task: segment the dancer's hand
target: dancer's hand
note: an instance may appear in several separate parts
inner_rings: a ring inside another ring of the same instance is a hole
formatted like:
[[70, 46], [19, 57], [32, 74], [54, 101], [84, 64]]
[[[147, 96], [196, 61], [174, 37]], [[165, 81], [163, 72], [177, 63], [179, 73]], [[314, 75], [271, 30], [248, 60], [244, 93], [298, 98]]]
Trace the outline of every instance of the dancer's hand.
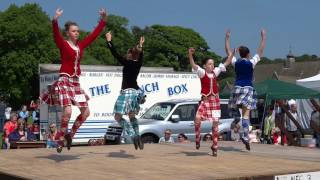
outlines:
[[234, 48], [231, 53], [231, 57], [234, 57], [235, 55], [239, 50], [239, 48]]
[[141, 35], [139, 43], [139, 47], [142, 48], [145, 40], [143, 35], [142, 37]]
[[189, 55], [193, 55], [195, 53], [195, 49], [192, 47], [191, 46], [188, 50]]
[[105, 9], [103, 8], [102, 7], [99, 11], [99, 13], [101, 17], [104, 21], [107, 21], [107, 13]]
[[112, 35], [110, 31], [108, 32], [107, 32], [105, 36], [106, 36], [107, 41], [110, 42], [112, 41]]
[[266, 38], [266, 33], [265, 29], [262, 29], [261, 32], [261, 38], [264, 39]]
[[55, 13], [54, 20], [56, 20], [62, 15], [63, 11], [61, 8], [57, 8]]
[[228, 41], [230, 39], [230, 35], [231, 33], [229, 29], [228, 29], [226, 33], [226, 37], [225, 37]]

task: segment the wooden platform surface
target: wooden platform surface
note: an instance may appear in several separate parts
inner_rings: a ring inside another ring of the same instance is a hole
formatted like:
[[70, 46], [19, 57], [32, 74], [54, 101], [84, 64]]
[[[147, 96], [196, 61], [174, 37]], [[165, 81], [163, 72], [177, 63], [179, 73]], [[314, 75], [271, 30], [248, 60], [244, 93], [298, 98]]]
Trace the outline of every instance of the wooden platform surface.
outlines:
[[73, 147], [69, 152], [65, 148], [61, 154], [56, 153], [55, 149], [47, 149], [43, 148], [31, 149], [0, 150], [0, 174], [5, 173], [14, 175], [28, 179], [89, 179], [93, 180], [100, 179], [239, 179], [239, 177], [257, 177], [253, 179], [269, 179], [275, 175], [304, 172], [320, 171], [320, 149], [313, 149], [298, 147], [277, 146], [273, 145], [252, 144], [252, 151], [248, 152], [244, 150], [243, 144], [239, 142], [220, 142], [219, 152], [217, 158], [208, 155], [210, 144], [201, 144], [200, 150], [196, 150], [193, 144], [176, 144], [172, 145], [150, 144], [146, 144], [144, 150], [135, 150], [132, 144], [122, 145], [88, 146]]

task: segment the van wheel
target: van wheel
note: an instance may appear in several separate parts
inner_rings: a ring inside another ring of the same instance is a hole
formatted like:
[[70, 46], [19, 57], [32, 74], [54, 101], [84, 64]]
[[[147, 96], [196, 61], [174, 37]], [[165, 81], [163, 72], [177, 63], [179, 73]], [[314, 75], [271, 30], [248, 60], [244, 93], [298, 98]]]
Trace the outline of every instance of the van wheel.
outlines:
[[148, 135], [143, 135], [141, 138], [143, 143], [158, 143], [157, 137], [151, 134], [146, 134]]

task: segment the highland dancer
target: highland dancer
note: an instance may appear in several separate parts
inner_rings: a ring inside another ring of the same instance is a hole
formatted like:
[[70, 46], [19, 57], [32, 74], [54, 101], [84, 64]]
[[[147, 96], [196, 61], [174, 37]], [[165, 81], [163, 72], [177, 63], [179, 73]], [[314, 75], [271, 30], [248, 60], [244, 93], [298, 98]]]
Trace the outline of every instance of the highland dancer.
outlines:
[[[140, 37], [139, 44], [128, 50], [126, 56], [120, 56], [117, 52], [112, 42], [112, 35], [109, 31], [106, 35], [107, 45], [113, 55], [123, 67], [122, 72], [123, 76], [120, 94], [117, 99], [114, 107], [115, 119], [123, 129], [132, 139], [136, 150], [138, 149], [138, 146], [142, 151], [144, 145], [139, 134], [139, 127], [137, 118], [134, 116], [139, 113], [140, 108], [139, 103], [140, 105], [145, 97], [143, 91], [139, 87], [137, 83], [137, 78], [141, 68], [143, 61], [143, 51], [144, 37]], [[127, 114], [130, 120], [130, 124], [122, 117]]]
[[[83, 122], [86, 120], [90, 113], [88, 105], [89, 97], [80, 86], [79, 77], [81, 73], [80, 64], [84, 49], [94, 41], [103, 30], [106, 24], [107, 16], [106, 12], [103, 8], [99, 12], [101, 18], [97, 26], [94, 31], [82, 40], [79, 40], [79, 26], [74, 22], [66, 21], [65, 28], [65, 32], [67, 36], [67, 40], [64, 39], [59, 30], [58, 22], [58, 18], [62, 15], [63, 11], [61, 9], [57, 9], [52, 22], [53, 24], [53, 33], [55, 42], [60, 51], [61, 63], [60, 71], [58, 80], [54, 82], [47, 92], [41, 95], [40, 99], [50, 105], [59, 105], [63, 107], [63, 111], [61, 119], [61, 126], [55, 139], [58, 141], [57, 152], [61, 152], [64, 145], [64, 141], [66, 140], [68, 150], [70, 150], [72, 139]], [[70, 132], [68, 134], [68, 125], [72, 111], [71, 105], [75, 105], [79, 108], [81, 113], [76, 119]]]
[[214, 67], [214, 59], [207, 59], [204, 64], [205, 69], [202, 68], [195, 63], [193, 57], [195, 50], [194, 48], [189, 48], [189, 60], [193, 70], [195, 71], [200, 79], [201, 83], [201, 95], [202, 95], [196, 115], [195, 120], [196, 147], [196, 149], [200, 149], [200, 143], [201, 121], [207, 120], [212, 121], [212, 127], [213, 143], [211, 147], [212, 152], [212, 156], [217, 156], [218, 146], [218, 124], [221, 113], [220, 109], [220, 105], [219, 92], [217, 84], [217, 78], [221, 72], [225, 72], [227, 67], [230, 63], [234, 53], [231, 53], [223, 65], [221, 62], [218, 67]]
[[[230, 97], [229, 102], [229, 108], [235, 120], [233, 123], [236, 124], [242, 120], [243, 133], [242, 134], [241, 139], [245, 146], [248, 151], [250, 150], [249, 137], [250, 113], [251, 109], [256, 109], [257, 99], [256, 91], [253, 87], [253, 70], [256, 64], [259, 62], [264, 50], [266, 42], [266, 34], [265, 30], [261, 30], [261, 42], [256, 54], [251, 59], [250, 54], [250, 50], [245, 46], [241, 46], [237, 49], [240, 55], [240, 59], [232, 58], [232, 64], [235, 68], [236, 77], [235, 84]], [[230, 31], [227, 31], [225, 41], [225, 47], [227, 55], [229, 56], [233, 53], [230, 48]], [[239, 111], [241, 112], [242, 117], [241, 119]]]

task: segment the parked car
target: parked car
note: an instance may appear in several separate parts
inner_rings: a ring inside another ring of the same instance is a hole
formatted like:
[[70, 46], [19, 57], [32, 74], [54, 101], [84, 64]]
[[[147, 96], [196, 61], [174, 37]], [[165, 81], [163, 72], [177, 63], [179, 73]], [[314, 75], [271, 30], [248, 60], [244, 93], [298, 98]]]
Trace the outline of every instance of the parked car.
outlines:
[[[199, 100], [197, 99], [182, 99], [178, 100], [171, 100], [163, 102], [159, 102], [155, 104], [151, 107], [138, 119], [139, 125], [139, 131], [141, 136], [144, 143], [158, 143], [159, 138], [163, 136], [166, 129], [171, 129], [172, 133], [172, 137], [177, 141], [177, 137], [179, 133], [183, 133], [187, 136], [189, 140], [193, 141], [195, 140], [194, 121], [198, 106]], [[131, 143], [131, 139], [127, 136], [123, 135], [122, 129], [116, 122], [108, 127], [106, 132], [105, 139], [107, 143], [120, 144], [122, 139], [127, 143]], [[228, 110], [228, 99], [221, 99], [220, 105], [221, 109], [221, 118], [219, 122], [219, 134], [229, 133], [230, 129], [230, 126], [233, 120], [229, 115]], [[202, 121], [201, 128], [201, 135], [203, 138], [203, 135], [212, 132], [212, 122], [208, 121]]]

